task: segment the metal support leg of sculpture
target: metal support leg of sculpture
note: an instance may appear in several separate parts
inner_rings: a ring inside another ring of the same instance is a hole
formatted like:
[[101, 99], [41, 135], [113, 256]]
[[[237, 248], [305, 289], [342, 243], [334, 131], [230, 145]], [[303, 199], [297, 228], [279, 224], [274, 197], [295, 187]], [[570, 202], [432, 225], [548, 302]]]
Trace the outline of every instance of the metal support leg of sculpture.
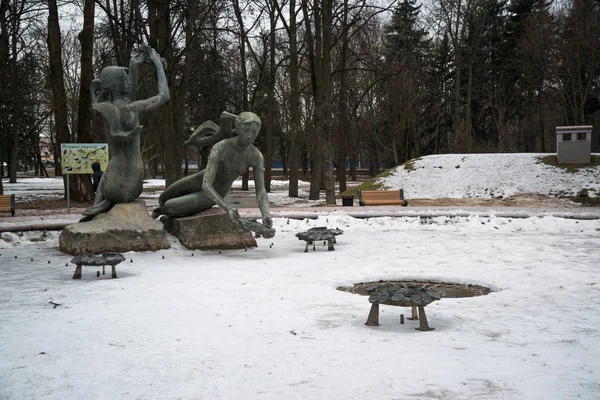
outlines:
[[334, 247], [333, 242], [333, 238], [329, 238], [331, 239], [328, 239], [328, 251], [331, 251], [335, 250]]
[[72, 279], [81, 279], [82, 271], [82, 265], [76, 265], [76, 268]]
[[412, 312], [411, 317], [410, 317], [406, 319], [413, 320], [419, 320], [419, 318], [417, 312], [417, 308], [416, 306], [412, 306]]
[[424, 306], [418, 306], [419, 317], [420, 325], [418, 328], [414, 328], [417, 330], [424, 331], [428, 331], [435, 330], [435, 328], [433, 328], [429, 327], [427, 319], [424, 308]]
[[373, 303], [370, 310], [367, 321], [364, 325], [371, 326], [379, 326], [379, 321], [378, 323], [379, 315], [379, 304], [377, 303]]
[[112, 268], [112, 274], [111, 278], [117, 278], [116, 270], [116, 266], [113, 265]]

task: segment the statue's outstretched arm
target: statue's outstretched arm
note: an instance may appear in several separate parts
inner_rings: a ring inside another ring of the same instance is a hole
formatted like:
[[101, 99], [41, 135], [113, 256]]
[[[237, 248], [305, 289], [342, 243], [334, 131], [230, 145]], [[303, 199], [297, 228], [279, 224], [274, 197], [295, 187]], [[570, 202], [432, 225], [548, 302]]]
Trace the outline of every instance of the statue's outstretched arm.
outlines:
[[165, 73], [165, 69], [161, 59], [157, 52], [153, 49], [146, 45], [145, 51], [148, 50], [148, 58], [154, 65], [157, 71], [158, 83], [158, 93], [157, 95], [145, 100], [139, 100], [132, 103], [131, 106], [139, 111], [146, 111], [164, 104], [169, 98], [169, 90]]
[[272, 227], [272, 220], [270, 214], [269, 204], [268, 197], [265, 187], [264, 174], [264, 159], [261, 153], [256, 148], [256, 158], [252, 165], [254, 178], [257, 201], [259, 209], [260, 209], [264, 225], [270, 228]]
[[138, 75], [138, 68], [139, 64], [143, 63], [148, 59], [151, 48], [147, 44], [141, 43], [138, 47], [134, 52], [130, 60], [129, 69], [128, 75], [131, 83], [131, 87], [129, 95], [129, 99], [132, 101], [136, 100], [137, 87]]

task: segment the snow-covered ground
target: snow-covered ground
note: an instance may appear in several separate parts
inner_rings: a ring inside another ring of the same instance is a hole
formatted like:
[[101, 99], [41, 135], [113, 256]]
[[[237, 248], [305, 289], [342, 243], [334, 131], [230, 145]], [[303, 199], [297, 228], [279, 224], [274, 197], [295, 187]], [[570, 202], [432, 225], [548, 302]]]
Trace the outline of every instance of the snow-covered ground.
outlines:
[[[584, 220], [551, 217], [511, 218], [471, 216], [448, 218], [389, 217], [357, 219], [338, 213], [311, 220], [273, 218], [277, 233], [274, 239], [257, 239], [259, 247], [247, 250], [213, 251], [186, 250], [170, 235], [171, 250], [124, 254], [128, 259], [117, 267], [119, 279], [96, 279], [96, 268], [84, 267], [82, 280], [72, 280], [71, 256], [58, 252], [58, 232], [2, 233], [0, 243], [0, 399], [433, 399], [600, 399], [600, 219]], [[367, 297], [335, 290], [338, 286], [380, 279], [426, 279], [485, 285], [495, 290], [487, 296], [439, 300], [426, 307], [429, 323], [436, 331], [416, 332], [417, 322], [399, 323], [399, 314], [410, 315], [409, 308], [381, 306], [380, 327], [364, 326], [370, 306]], [[337, 227], [345, 231], [332, 252], [321, 244], [307, 253], [294, 234], [315, 226]], [[498, 193], [509, 193], [508, 187], [480, 173], [471, 175], [471, 185], [483, 185], [474, 178], [480, 175]], [[541, 182], [530, 191], [542, 194]], [[595, 185], [597, 175], [581, 185]], [[459, 179], [447, 178], [456, 187]]]
[[3, 190], [5, 195], [9, 195], [14, 194], [17, 202], [25, 202], [39, 200], [58, 199], [62, 199], [65, 193], [63, 181], [62, 177], [53, 177], [49, 178], [18, 178], [16, 183], [9, 183], [9, 179], [3, 179]]

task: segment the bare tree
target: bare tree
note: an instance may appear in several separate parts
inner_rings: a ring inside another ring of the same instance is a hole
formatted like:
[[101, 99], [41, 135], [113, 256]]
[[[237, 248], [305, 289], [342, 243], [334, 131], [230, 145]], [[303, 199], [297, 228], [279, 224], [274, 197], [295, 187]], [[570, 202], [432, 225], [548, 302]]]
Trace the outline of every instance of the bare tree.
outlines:
[[[9, 40], [7, 14], [9, 5], [9, 0], [0, 0], [0, 76], [6, 77], [7, 75], [9, 52]], [[0, 79], [0, 106], [2, 108], [7, 100], [7, 79]], [[7, 130], [8, 126], [7, 122], [3, 115], [0, 118], [0, 141], [4, 139], [4, 135]], [[3, 164], [1, 142], [0, 143], [0, 195], [3, 194], [2, 178], [4, 177], [4, 169]]]
[[312, 154], [311, 183], [309, 199], [318, 200], [322, 181], [326, 192], [326, 204], [335, 204], [335, 197], [332, 164], [331, 129], [331, 52], [333, 17], [332, 12], [334, 3], [330, 0], [314, 0], [313, 4], [309, 4], [309, 0], [303, 0], [302, 7], [305, 22], [306, 38], [310, 66], [312, 90], [315, 104], [314, 113], [314, 134], [312, 138], [313, 149]]
[[[288, 195], [291, 197], [298, 197], [298, 175], [299, 163], [301, 124], [300, 94], [299, 81], [299, 71], [300, 67], [297, 35], [298, 29], [296, 0], [290, 0], [288, 7], [289, 11], [289, 22], [283, 15], [281, 6], [277, 2], [273, 2], [278, 8], [281, 20], [288, 34], [289, 40], [289, 76], [290, 86], [289, 103], [290, 117], [289, 131], [290, 138], [289, 163], [289, 182]], [[285, 166], [286, 161], [285, 158], [283, 161]]]

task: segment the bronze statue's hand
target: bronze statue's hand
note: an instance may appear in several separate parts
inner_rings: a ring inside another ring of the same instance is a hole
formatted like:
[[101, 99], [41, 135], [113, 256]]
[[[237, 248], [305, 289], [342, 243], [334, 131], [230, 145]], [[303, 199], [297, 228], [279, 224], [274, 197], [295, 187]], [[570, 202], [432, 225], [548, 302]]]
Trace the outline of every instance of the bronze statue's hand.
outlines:
[[145, 62], [149, 59], [150, 55], [150, 51], [154, 51], [147, 45], [148, 44], [142, 43], [138, 45], [137, 49], [135, 49], [132, 55], [132, 60], [135, 64], [139, 64]]
[[240, 220], [241, 217], [240, 216], [237, 210], [238, 209], [232, 208], [228, 210], [228, 215], [231, 220], [236, 223]]
[[267, 216], [262, 218], [262, 224], [268, 228], [272, 228], [273, 224], [273, 222], [270, 216]]
[[144, 53], [138, 52], [133, 54], [131, 59], [134, 64], [137, 65], [144, 63], [147, 59], [147, 55]]

